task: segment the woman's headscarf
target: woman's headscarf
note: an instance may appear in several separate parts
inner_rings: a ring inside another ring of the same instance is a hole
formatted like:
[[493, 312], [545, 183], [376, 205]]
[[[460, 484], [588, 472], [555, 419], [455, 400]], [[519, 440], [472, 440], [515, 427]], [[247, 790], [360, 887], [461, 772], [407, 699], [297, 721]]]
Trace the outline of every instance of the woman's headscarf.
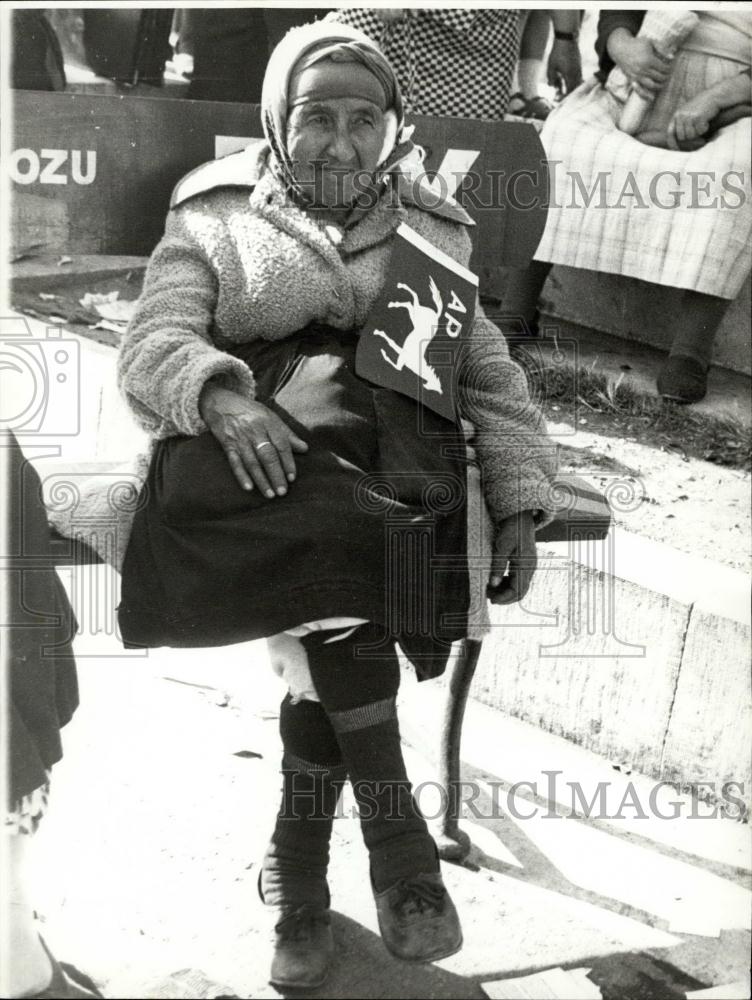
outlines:
[[262, 126], [272, 154], [271, 167], [294, 199], [301, 204], [306, 204], [307, 198], [294, 176], [294, 166], [287, 147], [287, 128], [291, 82], [307, 69], [325, 60], [356, 63], [367, 69], [374, 77], [384, 94], [386, 138], [379, 163], [379, 172], [383, 175], [396, 168], [397, 164], [415, 149], [409, 138], [412, 129], [405, 129], [402, 97], [394, 71], [383, 54], [367, 35], [348, 25], [319, 21], [291, 29], [278, 44], [271, 55], [264, 79], [261, 103]]

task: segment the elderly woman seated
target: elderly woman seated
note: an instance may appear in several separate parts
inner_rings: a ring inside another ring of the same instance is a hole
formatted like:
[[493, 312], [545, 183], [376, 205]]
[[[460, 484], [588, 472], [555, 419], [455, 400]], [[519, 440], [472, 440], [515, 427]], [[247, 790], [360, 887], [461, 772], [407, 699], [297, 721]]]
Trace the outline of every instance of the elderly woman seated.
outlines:
[[[697, 22], [671, 60], [642, 31], [645, 11], [602, 11], [596, 45], [600, 58], [600, 76], [584, 83], [548, 119], [540, 136], [549, 159], [555, 166], [554, 196], [543, 237], [530, 268], [511, 277], [505, 300], [505, 313], [523, 318], [535, 328], [539, 294], [553, 263], [624, 275], [660, 286], [654, 290], [656, 307], [671, 318], [672, 343], [669, 356], [657, 380], [659, 394], [683, 404], [703, 399], [715, 334], [730, 301], [737, 296], [751, 268], [752, 192], [750, 185], [750, 70], [752, 47], [752, 18], [748, 12], [715, 9], [697, 12]], [[651, 104], [636, 136], [619, 130], [623, 105], [606, 82], [615, 66], [622, 70], [635, 92]], [[673, 8], [660, 14], [668, 19], [688, 13]]]
[[[385, 946], [402, 959], [429, 962], [461, 947], [461, 924], [441, 878], [435, 845], [412, 795], [402, 756], [395, 703], [400, 673], [395, 641], [423, 679], [444, 670], [452, 642], [465, 637], [470, 599], [466, 535], [465, 438], [460, 417], [468, 417], [494, 531], [482, 592], [498, 604], [518, 600], [528, 587], [535, 561], [534, 530], [548, 517], [547, 486], [554, 469], [554, 450], [499, 332], [477, 308], [466, 342], [468, 360], [458, 377], [458, 421], [440, 416], [398, 391], [372, 384], [354, 372], [359, 334], [384, 284], [398, 226], [404, 222], [460, 265], [470, 260], [469, 219], [454, 202], [421, 207], [418, 187], [399, 171], [413, 147], [404, 130], [401, 98], [392, 69], [375, 45], [354, 28], [320, 23], [292, 30], [277, 47], [267, 69], [261, 106], [267, 146], [200, 168], [177, 186], [163, 239], [152, 256], [139, 306], [121, 348], [118, 379], [135, 415], [156, 440], [125, 556], [119, 626], [127, 643], [209, 647], [267, 637], [294, 689], [281, 703], [280, 726], [284, 750], [282, 803], [259, 881], [263, 899], [277, 911], [271, 982], [282, 988], [314, 986], [324, 981], [333, 950], [326, 876], [332, 823], [344, 777], [352, 782], [370, 862], [370, 880]], [[436, 484], [451, 485], [450, 496], [434, 497]]]

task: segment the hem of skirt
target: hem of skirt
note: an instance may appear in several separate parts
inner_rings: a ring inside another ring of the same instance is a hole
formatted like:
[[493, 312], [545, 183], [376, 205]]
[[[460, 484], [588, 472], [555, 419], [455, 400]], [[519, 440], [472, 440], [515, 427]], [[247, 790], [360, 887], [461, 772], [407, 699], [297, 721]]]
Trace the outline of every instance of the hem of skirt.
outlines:
[[[118, 608], [119, 629], [126, 649], [170, 647], [177, 648], [216, 647], [267, 638], [303, 623], [334, 616], [356, 617], [383, 625], [397, 638], [410, 631], [404, 622], [395, 622], [384, 602], [384, 595], [360, 584], [330, 584], [312, 583], [303, 587], [265, 592], [263, 605], [249, 603], [248, 608], [233, 607], [229, 613], [225, 605], [204, 606], [191, 615], [155, 612], [151, 609], [130, 607], [122, 602]], [[465, 637], [468, 628], [457, 622], [453, 625], [437, 629], [436, 641], [449, 643]], [[455, 617], [464, 613], [457, 607], [446, 610]]]
[[601, 262], [597, 264], [586, 264], [572, 261], [571, 255], [567, 258], [553, 251], [535, 252], [534, 261], [550, 264], [554, 266], [564, 266], [577, 270], [587, 271], [596, 274], [607, 274], [637, 280], [660, 287], [681, 289], [732, 301], [737, 298], [749, 276], [748, 272], [739, 283], [735, 290], [727, 289], [719, 290], [717, 286], [710, 281], [694, 282], [687, 282], [674, 284], [655, 279], [655, 272], [648, 273], [639, 273], [623, 268], [609, 268]]

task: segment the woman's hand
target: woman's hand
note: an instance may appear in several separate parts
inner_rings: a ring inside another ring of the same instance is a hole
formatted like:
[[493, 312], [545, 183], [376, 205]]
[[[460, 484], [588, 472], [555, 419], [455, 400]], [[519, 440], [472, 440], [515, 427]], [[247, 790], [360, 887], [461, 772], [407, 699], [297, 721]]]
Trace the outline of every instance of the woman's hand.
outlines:
[[712, 92], [706, 91], [697, 95], [680, 106], [673, 115], [668, 125], [667, 134], [669, 147], [673, 149], [683, 149], [686, 144], [694, 144], [694, 140], [700, 139], [709, 129], [711, 120], [718, 114], [721, 109]]
[[608, 49], [611, 56], [628, 78], [635, 91], [647, 100], [653, 100], [668, 80], [671, 68], [671, 60], [660, 54], [648, 39], [640, 36], [631, 36], [621, 28], [609, 37]]
[[537, 555], [533, 511], [523, 511], [506, 519], [498, 525], [495, 536], [490, 578], [487, 590], [487, 595], [491, 603], [499, 605], [514, 603], [520, 601], [529, 590], [537, 563]]
[[547, 78], [549, 85], [558, 89], [560, 93], [568, 95], [582, 83], [582, 65], [580, 52], [577, 40], [554, 39], [547, 66]]
[[198, 402], [202, 418], [223, 448], [236, 479], [244, 490], [252, 490], [254, 485], [269, 499], [287, 493], [287, 483], [295, 480], [296, 470], [293, 452], [305, 453], [309, 446], [291, 430], [279, 416], [262, 403], [247, 399], [237, 393], [207, 381]]

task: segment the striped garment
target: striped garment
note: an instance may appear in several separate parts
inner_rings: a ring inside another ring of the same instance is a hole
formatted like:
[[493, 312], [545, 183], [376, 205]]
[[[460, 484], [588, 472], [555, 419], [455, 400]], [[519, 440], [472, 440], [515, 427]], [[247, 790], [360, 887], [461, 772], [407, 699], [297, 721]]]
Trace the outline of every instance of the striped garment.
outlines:
[[[723, 128], [703, 148], [689, 153], [647, 146], [616, 128], [622, 104], [594, 79], [581, 85], [548, 119], [540, 135], [552, 169], [552, 205], [535, 259], [579, 268], [617, 274], [730, 299], [736, 298], [752, 266], [752, 188], [750, 184], [750, 117]], [[736, 36], [732, 59], [685, 46], [675, 59], [670, 80], [651, 109], [642, 129], [665, 129], [675, 109], [686, 100], [750, 66], [751, 15], [736, 15]], [[706, 12], [700, 12], [701, 21], [718, 21]], [[730, 24], [717, 25], [719, 37]]]
[[51, 768], [45, 771], [46, 779], [43, 784], [14, 802], [6, 813], [4, 824], [4, 830], [7, 835], [33, 835], [37, 830], [47, 810], [50, 788]]
[[413, 10], [401, 20], [386, 23], [371, 9], [343, 8], [325, 18], [350, 25], [363, 31], [378, 44], [395, 69], [407, 111], [417, 114], [497, 120], [504, 118], [518, 57], [525, 12], [520, 10], [498, 9], [427, 9]]

